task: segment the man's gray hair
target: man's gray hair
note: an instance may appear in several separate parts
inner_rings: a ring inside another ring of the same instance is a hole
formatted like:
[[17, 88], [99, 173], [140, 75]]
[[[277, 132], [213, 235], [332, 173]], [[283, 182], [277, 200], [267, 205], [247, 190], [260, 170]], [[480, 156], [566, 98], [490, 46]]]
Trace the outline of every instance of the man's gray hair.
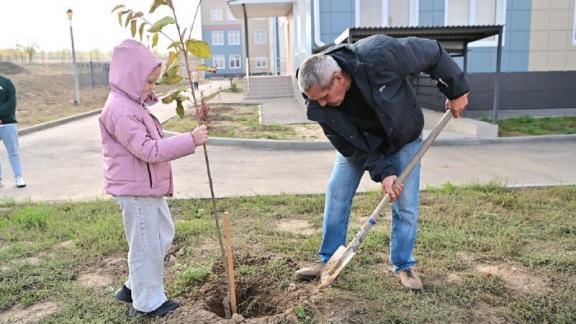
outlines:
[[325, 89], [329, 87], [334, 73], [342, 71], [336, 60], [329, 55], [321, 54], [317, 54], [309, 57], [301, 63], [298, 74], [298, 82], [301, 91], [305, 93], [314, 85], [318, 85], [321, 89]]

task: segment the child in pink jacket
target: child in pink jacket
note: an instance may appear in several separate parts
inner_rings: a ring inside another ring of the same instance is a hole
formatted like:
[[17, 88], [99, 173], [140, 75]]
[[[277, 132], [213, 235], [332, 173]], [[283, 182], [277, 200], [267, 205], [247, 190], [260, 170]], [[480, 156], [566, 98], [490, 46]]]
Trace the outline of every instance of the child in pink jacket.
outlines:
[[142, 44], [133, 40], [126, 40], [114, 49], [110, 67], [109, 81], [111, 91], [99, 119], [102, 142], [103, 165], [105, 180], [105, 192], [115, 197], [121, 207], [126, 237], [129, 245], [128, 260], [129, 272], [128, 279], [115, 295], [116, 299], [131, 303], [130, 315], [162, 316], [178, 307], [178, 303], [167, 298], [164, 291], [163, 276], [163, 260], [173, 240], [175, 231], [173, 220], [164, 197], [173, 195], [173, 180], [170, 161], [193, 153], [196, 147], [203, 144], [208, 140], [206, 126], [201, 126], [186, 134], [165, 138], [161, 125], [146, 107], [159, 101], [154, 94], [155, 84], [161, 72], [161, 62]]

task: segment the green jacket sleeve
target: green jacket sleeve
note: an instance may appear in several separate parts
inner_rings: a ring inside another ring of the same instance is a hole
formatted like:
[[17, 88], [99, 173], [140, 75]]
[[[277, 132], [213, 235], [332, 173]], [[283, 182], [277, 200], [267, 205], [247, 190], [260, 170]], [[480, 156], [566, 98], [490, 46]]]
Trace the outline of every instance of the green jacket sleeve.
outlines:
[[17, 101], [16, 93], [15, 88], [12, 82], [8, 79], [4, 78], [0, 78], [0, 86], [2, 86], [4, 90], [2, 90], [4, 93], [3, 100], [0, 101], [0, 118], [4, 123], [4, 119], [9, 118], [14, 118]]

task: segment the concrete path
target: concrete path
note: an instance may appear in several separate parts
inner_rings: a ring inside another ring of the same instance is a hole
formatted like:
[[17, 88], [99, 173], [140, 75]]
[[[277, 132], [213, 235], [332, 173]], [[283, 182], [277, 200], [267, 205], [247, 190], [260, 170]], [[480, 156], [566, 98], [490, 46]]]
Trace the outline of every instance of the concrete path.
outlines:
[[306, 108], [299, 102], [293, 98], [274, 98], [270, 99], [267, 99], [263, 101], [261, 109], [262, 113], [262, 124], [267, 125], [289, 124], [308, 123], [313, 123], [306, 117]]
[[293, 98], [278, 98], [256, 99], [244, 99], [244, 95], [241, 93], [221, 93], [220, 95], [214, 98], [213, 103], [231, 104], [235, 103], [260, 105], [261, 116], [262, 124], [267, 125], [285, 125], [290, 124], [313, 123], [313, 122], [307, 119], [305, 107]]
[[[258, 99], [246, 100], [242, 93], [221, 93], [211, 102], [216, 103], [231, 104], [235, 103], [260, 105], [261, 119], [263, 125], [286, 125], [293, 124], [314, 123], [307, 119], [305, 106], [294, 98], [280, 98]], [[478, 128], [484, 129], [491, 128], [490, 124], [465, 118], [456, 119], [451, 121], [440, 135], [438, 139], [454, 139], [477, 138], [480, 133]], [[425, 136], [431, 131], [440, 119], [442, 114], [431, 110], [424, 109], [424, 113], [425, 123], [423, 132]], [[493, 133], [488, 136], [479, 136], [482, 137], [497, 137], [497, 128], [490, 129]]]
[[[28, 187], [20, 190], [14, 187], [11, 171], [4, 151], [0, 151], [0, 159], [4, 168], [4, 187], [0, 188], [0, 197], [18, 200], [80, 200], [107, 197], [103, 192], [99, 129], [96, 115], [29, 134], [20, 138], [21, 154]], [[457, 183], [483, 183], [494, 181], [511, 186], [539, 186], [563, 184], [576, 184], [576, 139], [559, 142], [532, 142], [432, 147], [423, 160], [422, 187], [435, 186], [448, 182]], [[334, 150], [285, 150], [234, 145], [210, 145], [208, 149], [211, 162], [216, 195], [217, 197], [288, 193], [323, 193], [330, 173], [335, 154]], [[173, 162], [175, 181], [175, 197], [210, 197], [202, 149], [195, 154]], [[159, 104], [150, 109], [162, 122], [175, 115], [175, 109], [171, 106]], [[227, 86], [228, 80], [200, 85], [207, 95]], [[379, 187], [366, 176], [361, 183], [360, 190], [375, 190]], [[235, 96], [224, 94], [215, 99], [224, 102]], [[448, 131], [443, 135], [448, 139], [461, 137]], [[303, 108], [296, 118], [302, 118], [304, 112]], [[282, 104], [273, 107], [281, 112]], [[291, 109], [301, 109], [295, 105], [291, 105]], [[274, 100], [265, 102], [271, 104]]]
[[[0, 151], [5, 173], [4, 187], [0, 189], [0, 197], [7, 197], [19, 200], [74, 200], [104, 197], [100, 150], [100, 138], [96, 116], [88, 118], [23, 136], [20, 143], [25, 175], [29, 185], [26, 189], [18, 189], [14, 187], [4, 151]], [[485, 183], [489, 181], [499, 181], [510, 186], [576, 184], [576, 141], [563, 142], [448, 146], [432, 147], [423, 162], [422, 188], [438, 185], [448, 182], [459, 183]], [[323, 193], [330, 173], [335, 153], [331, 151], [287, 151], [255, 149], [225, 146], [210, 146], [209, 151], [216, 193], [219, 197], [263, 194], [298, 193]], [[209, 193], [202, 151], [198, 150], [197, 154], [174, 161], [175, 197], [208, 197]], [[361, 190], [378, 189], [377, 185], [365, 178], [361, 185]]]

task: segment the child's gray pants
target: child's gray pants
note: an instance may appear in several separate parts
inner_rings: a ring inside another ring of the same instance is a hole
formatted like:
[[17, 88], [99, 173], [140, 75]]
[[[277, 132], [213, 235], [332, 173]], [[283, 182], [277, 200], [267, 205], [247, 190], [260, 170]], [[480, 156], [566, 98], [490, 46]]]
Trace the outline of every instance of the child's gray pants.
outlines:
[[164, 289], [163, 278], [163, 261], [175, 236], [175, 227], [168, 206], [164, 197], [150, 197], [116, 196], [117, 201], [122, 210], [125, 233], [129, 246], [128, 260], [129, 274], [128, 279], [125, 284], [132, 292], [133, 306], [137, 311], [148, 312], [155, 310], [167, 300]]

